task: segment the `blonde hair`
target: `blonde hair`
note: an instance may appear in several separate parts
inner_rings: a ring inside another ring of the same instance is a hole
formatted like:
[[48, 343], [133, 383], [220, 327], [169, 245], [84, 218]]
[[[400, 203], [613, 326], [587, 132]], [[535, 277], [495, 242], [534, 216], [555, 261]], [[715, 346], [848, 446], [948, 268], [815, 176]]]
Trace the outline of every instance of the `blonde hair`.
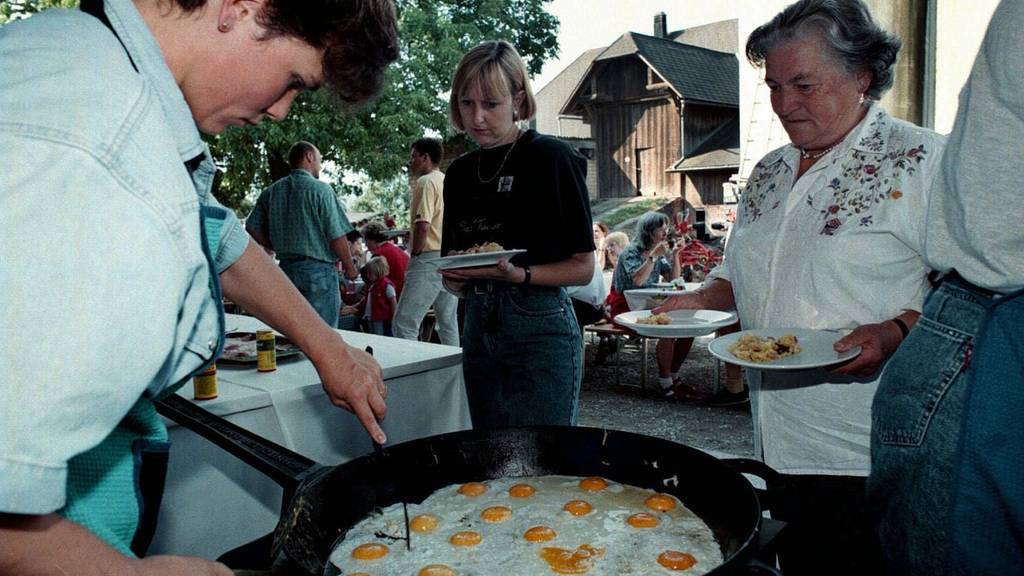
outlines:
[[512, 45], [505, 40], [481, 43], [466, 53], [460, 62], [454, 74], [449, 101], [449, 117], [452, 124], [459, 131], [465, 130], [458, 104], [459, 97], [475, 85], [486, 98], [499, 98], [507, 95], [512, 98], [521, 90], [524, 94], [524, 98], [516, 110], [518, 114], [516, 121], [530, 120], [536, 112], [536, 103], [525, 65], [521, 57]]
[[606, 248], [612, 245], [618, 246], [620, 250], [624, 249], [629, 243], [629, 238], [624, 232], [616, 231], [617, 232], [612, 232], [606, 236], [604, 243]]
[[384, 257], [376, 256], [370, 259], [365, 265], [369, 274], [375, 274], [375, 279], [383, 278], [389, 274], [389, 266], [387, 261]]

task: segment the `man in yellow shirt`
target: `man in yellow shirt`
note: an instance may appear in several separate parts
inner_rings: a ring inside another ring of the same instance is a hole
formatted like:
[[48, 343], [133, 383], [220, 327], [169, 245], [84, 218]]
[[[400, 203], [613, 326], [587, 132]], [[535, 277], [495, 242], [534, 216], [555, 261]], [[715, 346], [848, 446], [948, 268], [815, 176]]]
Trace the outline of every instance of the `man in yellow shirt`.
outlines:
[[410, 242], [411, 258], [406, 272], [405, 283], [398, 305], [394, 325], [395, 336], [414, 340], [418, 338], [421, 323], [428, 309], [433, 305], [439, 337], [443, 345], [460, 346], [457, 320], [457, 299], [443, 288], [440, 274], [431, 262], [440, 257], [441, 237], [444, 210], [443, 203], [444, 174], [437, 168], [444, 153], [440, 140], [432, 138], [421, 138], [412, 144], [409, 165], [410, 174], [412, 178], [410, 212], [411, 234]]

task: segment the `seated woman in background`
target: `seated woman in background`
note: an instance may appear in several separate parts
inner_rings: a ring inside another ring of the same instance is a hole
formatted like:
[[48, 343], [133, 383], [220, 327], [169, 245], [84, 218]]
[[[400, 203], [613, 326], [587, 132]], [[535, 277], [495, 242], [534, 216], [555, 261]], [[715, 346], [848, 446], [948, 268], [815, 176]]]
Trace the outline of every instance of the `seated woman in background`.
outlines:
[[629, 243], [629, 237], [623, 232], [612, 232], [605, 237], [602, 251], [605, 255], [603, 270], [614, 270], [619, 257], [622, 252]]
[[[680, 247], [667, 239], [671, 228], [670, 218], [659, 212], [648, 212], [638, 219], [634, 241], [628, 245], [618, 258], [613, 277], [614, 295], [609, 296], [612, 317], [629, 310], [624, 294], [626, 290], [651, 287], [660, 277], [669, 282], [679, 276], [680, 268], [678, 253]], [[658, 339], [656, 351], [659, 376], [658, 382], [662, 392], [666, 397], [697, 396], [693, 389], [673, 377], [685, 359], [693, 342], [693, 338], [679, 339]]]

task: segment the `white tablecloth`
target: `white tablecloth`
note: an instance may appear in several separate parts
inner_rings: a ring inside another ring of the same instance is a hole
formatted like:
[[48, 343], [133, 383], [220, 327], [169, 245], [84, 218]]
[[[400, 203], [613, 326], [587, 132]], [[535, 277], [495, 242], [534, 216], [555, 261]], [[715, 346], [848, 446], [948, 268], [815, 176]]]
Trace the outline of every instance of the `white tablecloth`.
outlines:
[[[279, 517], [282, 490], [276, 483], [196, 434], [167, 421], [172, 444], [167, 482], [156, 535], [148, 554], [186, 554], [211, 558], [272, 531]], [[264, 437], [323, 464], [339, 464], [372, 451], [372, 443], [355, 416], [330, 404], [321, 388], [319, 378], [311, 362], [304, 358], [279, 359], [277, 371], [259, 374], [254, 365], [235, 366], [218, 363], [218, 398], [198, 403], [202, 407]], [[388, 387], [388, 413], [382, 425], [391, 444], [471, 427], [463, 382], [460, 348], [343, 331], [343, 338], [354, 347], [372, 346]], [[227, 328], [250, 331], [265, 327], [258, 319], [228, 314]], [[178, 392], [191, 400], [193, 391], [190, 383]]]

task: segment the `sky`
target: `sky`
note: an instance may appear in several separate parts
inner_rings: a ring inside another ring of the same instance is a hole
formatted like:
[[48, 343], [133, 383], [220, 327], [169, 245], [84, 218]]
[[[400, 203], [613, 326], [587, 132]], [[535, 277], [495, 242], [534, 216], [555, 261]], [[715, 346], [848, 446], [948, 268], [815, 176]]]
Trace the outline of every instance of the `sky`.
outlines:
[[588, 49], [606, 46], [627, 31], [652, 35], [654, 15], [658, 12], [665, 12], [667, 19], [667, 27], [671, 31], [725, 19], [735, 18], [738, 10], [735, 2], [716, 0], [553, 0], [545, 9], [560, 20], [559, 36], [560, 52], [558, 59], [547, 61], [541, 72], [533, 81], [535, 91], [540, 89], [581, 54]]

